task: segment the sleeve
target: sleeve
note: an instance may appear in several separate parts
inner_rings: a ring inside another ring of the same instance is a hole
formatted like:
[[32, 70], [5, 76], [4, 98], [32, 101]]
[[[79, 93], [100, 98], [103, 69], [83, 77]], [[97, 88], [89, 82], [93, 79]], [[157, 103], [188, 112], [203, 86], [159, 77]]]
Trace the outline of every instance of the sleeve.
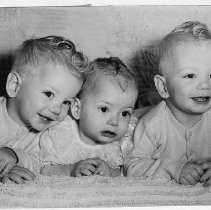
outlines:
[[[52, 132], [50, 129], [47, 129], [43, 134], [40, 139], [40, 151], [39, 156], [41, 167], [47, 166], [53, 163], [60, 163], [59, 158], [57, 156], [57, 152], [54, 146], [54, 142], [56, 141], [56, 137]], [[61, 141], [61, 140], [62, 139], [58, 140]]]
[[132, 137], [134, 132], [134, 130], [138, 122], [138, 117], [137, 117], [133, 115], [131, 118], [130, 123], [129, 123], [127, 131], [125, 135], [120, 141], [120, 146], [123, 158], [126, 156], [132, 151], [133, 147]]
[[125, 157], [124, 162], [124, 172], [126, 176], [138, 177], [145, 178], [165, 178], [169, 179], [173, 178], [178, 181], [179, 174], [183, 165], [184, 165], [184, 160], [177, 160], [171, 157], [171, 155], [162, 155], [164, 150], [165, 150], [167, 145], [166, 138], [162, 138], [159, 131], [159, 127], [152, 123], [148, 124], [142, 120], [140, 120], [135, 130], [133, 138], [134, 142], [134, 147], [131, 153]]
[[40, 172], [40, 168], [38, 152], [31, 153], [33, 152], [28, 153], [24, 150], [20, 149], [13, 149], [16, 154], [18, 158], [18, 163], [16, 164], [22, 167], [24, 167], [28, 169], [34, 173], [37, 174], [41, 173]]
[[16, 154], [18, 158], [18, 162], [17, 165], [24, 167], [28, 169], [34, 173], [37, 174], [41, 173], [40, 172], [39, 154], [39, 141], [40, 135], [36, 135], [35, 138], [30, 137], [30, 139], [24, 139], [28, 141], [24, 148], [20, 147], [18, 148], [14, 146], [15, 147], [11, 147], [14, 151]]

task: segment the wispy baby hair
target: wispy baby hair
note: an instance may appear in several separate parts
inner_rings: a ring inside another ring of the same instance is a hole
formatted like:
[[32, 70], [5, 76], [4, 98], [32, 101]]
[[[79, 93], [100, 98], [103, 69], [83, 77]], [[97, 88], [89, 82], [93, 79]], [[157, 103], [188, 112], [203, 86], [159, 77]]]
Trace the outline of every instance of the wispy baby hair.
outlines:
[[77, 51], [74, 44], [69, 40], [63, 37], [59, 36], [49, 36], [45, 37], [34, 39], [25, 40], [16, 53], [12, 70], [17, 72], [21, 75], [30, 74], [33, 72], [28, 72], [22, 67], [27, 64], [36, 65], [34, 66], [44, 63], [48, 63], [59, 64], [67, 66], [77, 77], [82, 77], [82, 73], [89, 69], [89, 61], [87, 57], [80, 52]]
[[172, 53], [172, 52], [178, 44], [185, 43], [191, 43], [195, 44], [208, 41], [209, 43], [211, 40], [211, 35], [206, 25], [197, 21], [188, 21], [176, 27], [167, 35], [160, 41], [156, 49], [155, 53], [157, 57], [159, 72], [162, 73], [163, 66], [166, 64], [168, 65], [171, 63]]
[[[92, 61], [90, 67], [90, 71], [86, 73], [85, 74], [85, 80], [79, 95], [79, 98], [83, 98], [85, 94], [84, 93], [93, 89], [98, 82], [102, 81], [103, 78], [108, 77], [106, 78], [116, 79], [119, 83], [119, 84], [123, 91], [129, 85], [133, 85], [135, 89], [138, 89], [138, 83], [135, 78], [135, 77], [127, 66], [117, 57], [111, 57], [107, 58], [98, 58]], [[125, 79], [124, 80], [124, 88], [121, 84], [119, 80], [121, 78], [117, 77], [120, 76]]]

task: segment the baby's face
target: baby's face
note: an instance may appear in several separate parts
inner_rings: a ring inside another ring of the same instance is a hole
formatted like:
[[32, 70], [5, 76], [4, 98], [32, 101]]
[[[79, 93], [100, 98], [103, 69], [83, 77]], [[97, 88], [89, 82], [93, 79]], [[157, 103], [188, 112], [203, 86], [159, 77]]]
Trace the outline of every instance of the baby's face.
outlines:
[[112, 142], [120, 139], [126, 133], [131, 115], [138, 95], [137, 90], [130, 86], [123, 92], [117, 83], [108, 79], [106, 79], [95, 87], [92, 93], [89, 93], [82, 103], [81, 108], [79, 124], [80, 135], [83, 141], [89, 144], [104, 144]]
[[22, 125], [28, 127], [30, 127], [38, 131], [42, 131], [46, 129], [55, 125], [61, 121], [66, 117], [72, 98], [74, 98], [79, 91], [82, 85], [80, 80], [70, 73], [68, 71], [64, 66], [60, 65], [46, 64], [35, 67], [31, 65], [26, 65], [24, 68], [32, 69], [35, 68], [37, 73], [31, 77], [24, 79], [22, 84], [17, 94], [16, 98], [14, 98], [15, 102], [15, 110], [8, 110], [9, 113], [11, 113], [13, 120]]
[[207, 111], [211, 106], [211, 44], [206, 43], [196, 45], [196, 44], [187, 43], [187, 44], [180, 45], [175, 48], [173, 56], [173, 68], [169, 72], [165, 74], [167, 84], [167, 88], [169, 95], [169, 100], [173, 107], [181, 112], [189, 114], [201, 114]]

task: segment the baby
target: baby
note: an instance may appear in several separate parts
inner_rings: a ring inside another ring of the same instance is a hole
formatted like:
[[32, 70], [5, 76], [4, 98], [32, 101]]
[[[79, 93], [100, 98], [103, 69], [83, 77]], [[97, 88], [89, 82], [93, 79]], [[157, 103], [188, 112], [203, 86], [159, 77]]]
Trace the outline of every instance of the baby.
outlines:
[[193, 185], [200, 182], [207, 186], [211, 184], [211, 128], [210, 130], [211, 121], [211, 36], [205, 24], [197, 22], [186, 22], [173, 30], [170, 34], [163, 38], [159, 44], [157, 51], [159, 68], [159, 75], [155, 75], [154, 80], [158, 92], [163, 99], [161, 103], [156, 106], [142, 118], [140, 120], [134, 132], [134, 147], [131, 153], [125, 158], [124, 165], [124, 170], [127, 176], [138, 176], [144, 178], [150, 178], [161, 177], [175, 180], [179, 183], [185, 185]]
[[3, 178], [3, 182], [10, 180], [17, 183], [21, 183], [25, 180], [29, 180], [33, 179], [35, 173], [40, 173], [39, 158], [39, 140], [40, 136], [43, 131], [60, 123], [66, 116], [69, 109], [70, 105], [81, 88], [83, 80], [83, 73], [88, 67], [88, 60], [81, 53], [76, 51], [74, 44], [70, 41], [62, 37], [56, 36], [50, 36], [37, 39], [31, 39], [24, 42], [17, 52], [11, 72], [9, 73], [6, 85], [7, 97], [0, 98], [0, 150], [0, 174]]
[[[130, 71], [120, 59], [115, 57], [109, 58], [99, 58], [93, 61], [91, 65], [91, 70], [86, 74], [85, 81], [78, 97], [71, 106], [71, 114], [73, 119], [69, 118], [64, 121], [58, 126], [52, 129], [50, 134], [46, 132], [46, 136], [42, 135], [41, 148], [41, 158], [44, 167], [40, 172], [45, 175], [65, 175], [77, 177], [86, 176], [97, 174], [104, 176], [116, 176], [120, 175], [120, 167], [123, 162], [123, 157], [122, 150], [127, 151], [127, 144], [125, 140], [129, 140], [130, 136], [124, 137], [128, 129], [128, 127], [138, 95], [138, 86], [136, 81]], [[130, 124], [130, 133], [132, 136], [132, 131], [135, 124], [135, 116]], [[121, 151], [120, 142], [124, 145]]]

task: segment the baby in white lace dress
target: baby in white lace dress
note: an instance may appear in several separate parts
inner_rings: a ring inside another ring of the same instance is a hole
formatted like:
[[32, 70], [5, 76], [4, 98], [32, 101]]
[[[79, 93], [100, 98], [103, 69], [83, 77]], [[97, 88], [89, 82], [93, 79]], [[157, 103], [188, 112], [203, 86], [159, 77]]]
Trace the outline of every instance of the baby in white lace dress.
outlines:
[[99, 58], [93, 61], [91, 65], [91, 70], [86, 74], [84, 84], [78, 97], [71, 106], [71, 112], [72, 118], [68, 117], [61, 123], [57, 126], [47, 131], [43, 135], [40, 142], [40, 160], [42, 164], [41, 173], [45, 175], [65, 175], [77, 177], [86, 176], [90, 176], [96, 174], [104, 176], [116, 176], [120, 175], [120, 168], [123, 162], [124, 155], [132, 149], [128, 143], [133, 132], [137, 119], [133, 114], [134, 107], [137, 100], [138, 92], [138, 86], [136, 81], [130, 71], [120, 59], [115, 57], [109, 58]]

